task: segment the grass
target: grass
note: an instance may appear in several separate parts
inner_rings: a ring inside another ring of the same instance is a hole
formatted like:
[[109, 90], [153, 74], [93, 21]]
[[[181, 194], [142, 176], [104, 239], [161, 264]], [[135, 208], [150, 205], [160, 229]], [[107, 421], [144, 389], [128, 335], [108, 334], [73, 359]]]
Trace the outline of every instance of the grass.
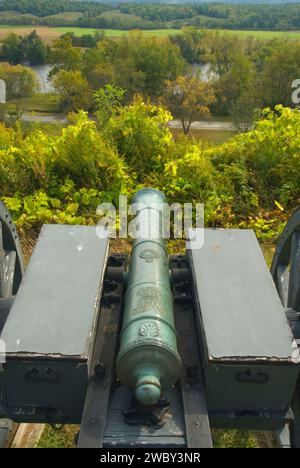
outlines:
[[7, 111], [14, 111], [17, 106], [24, 112], [35, 112], [40, 114], [43, 113], [59, 113], [59, 96], [55, 94], [47, 93], [37, 93], [33, 95], [33, 96], [16, 100], [11, 100], [7, 102], [6, 107]]
[[37, 445], [37, 448], [75, 448], [76, 444], [75, 443], [75, 438], [79, 430], [79, 426], [68, 425], [64, 426], [60, 429], [56, 429], [48, 425], [46, 425], [45, 429]]
[[7, 35], [11, 33], [15, 33], [21, 36], [28, 35], [31, 31], [35, 30], [40, 37], [42, 38], [45, 43], [50, 45], [54, 39], [58, 38], [62, 34], [53, 28], [48, 27], [36, 26], [19, 26], [0, 24], [0, 41], [4, 40], [7, 36]]
[[[54, 29], [62, 34], [69, 32], [73, 32], [75, 35], [80, 36], [86, 34], [91, 34], [94, 30], [90, 28], [68, 27], [58, 27]], [[161, 37], [165, 37], [174, 34], [179, 31], [171, 29], [158, 29], [156, 30], [145, 30], [142, 32], [146, 35]], [[100, 29], [105, 31], [107, 37], [120, 37], [128, 34], [130, 32], [126, 30], [110, 29]]]
[[[96, 30], [92, 28], [68, 27], [59, 27], [27, 26], [17, 26], [0, 24], [0, 41], [4, 39], [9, 33], [14, 32], [20, 35], [29, 34], [34, 28], [47, 44], [51, 43], [54, 39], [67, 32], [73, 32], [75, 35], [80, 36], [84, 34], [92, 34]], [[291, 39], [300, 39], [300, 31], [261, 31], [239, 30], [221, 30], [219, 31], [230, 33], [244, 38], [251, 36], [263, 40], [269, 40], [276, 37]], [[181, 30], [169, 29], [158, 29], [154, 30], [146, 30], [142, 32], [146, 35], [161, 37], [165, 37], [170, 35], [179, 33]], [[120, 37], [127, 34], [130, 31], [114, 29], [103, 29], [108, 37]]]
[[[259, 31], [237, 30], [220, 30], [221, 32], [225, 32], [240, 36], [245, 38], [251, 36], [263, 40], [268, 40], [277, 37], [292, 39], [300, 39], [300, 31], [291, 31], [287, 32], [279, 31]], [[147, 35], [152, 35], [160, 37], [164, 36], [163, 37], [179, 33], [181, 30], [169, 29], [159, 29], [155, 30], [148, 30], [142, 31]], [[81, 35], [91, 33], [91, 29], [87, 28], [76, 28], [60, 27], [54, 29], [59, 32], [60, 30], [61, 34], [71, 31], [76, 35], [81, 36]], [[120, 30], [106, 29], [105, 32], [108, 37], [119, 37], [128, 34], [128, 31]]]
[[266, 31], [260, 30], [256, 31], [246, 30], [222, 30], [220, 31], [225, 32], [240, 36], [240, 37], [245, 38], [251, 36], [261, 40], [269, 40], [274, 38], [275, 37], [283, 38], [288, 39], [300, 39], [300, 31]]
[[60, 136], [62, 128], [64, 125], [60, 123], [40, 123], [34, 122], [22, 121], [21, 126], [22, 124], [22, 130], [25, 135], [28, 135], [34, 131], [39, 130], [40, 130], [46, 135], [50, 137]]
[[[10, 100], [4, 105], [7, 110], [12, 112], [15, 111], [17, 107], [26, 113], [47, 114], [59, 113], [59, 95], [48, 93], [37, 93], [30, 97], [17, 100]], [[217, 145], [223, 143], [235, 135], [234, 131], [218, 130], [200, 130], [191, 128], [189, 137], [208, 142], [214, 145]], [[40, 123], [32, 123], [26, 122], [26, 131], [29, 132], [31, 128], [36, 128], [37, 126], [41, 126], [45, 129], [44, 125]], [[60, 125], [59, 123], [48, 126], [47, 132], [56, 134]], [[181, 129], [171, 129], [172, 133], [175, 138], [183, 133]], [[228, 118], [217, 118], [211, 120], [224, 121], [228, 121]]]
[[[234, 136], [236, 134], [232, 131], [216, 130], [205, 130], [191, 129], [188, 135], [190, 139], [191, 138], [195, 138], [196, 140], [200, 140], [216, 145], [222, 144]], [[183, 133], [181, 129], [171, 129], [172, 134], [175, 138]]]
[[[214, 448], [260, 448], [263, 444], [261, 440], [262, 438], [260, 434], [254, 432], [233, 430], [228, 431], [220, 430], [213, 430], [212, 437], [213, 435], [213, 442]], [[46, 425], [45, 429], [37, 445], [37, 448], [76, 448], [75, 439], [80, 428], [79, 426], [73, 426], [67, 425], [60, 429], [55, 429], [48, 425]]]

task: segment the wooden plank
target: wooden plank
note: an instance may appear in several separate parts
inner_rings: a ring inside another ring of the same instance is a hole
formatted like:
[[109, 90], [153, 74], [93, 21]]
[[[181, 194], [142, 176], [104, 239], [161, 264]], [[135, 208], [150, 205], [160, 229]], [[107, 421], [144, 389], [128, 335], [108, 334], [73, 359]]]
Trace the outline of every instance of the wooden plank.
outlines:
[[178, 350], [182, 360], [184, 367], [181, 380], [181, 387], [184, 415], [186, 430], [186, 444], [188, 448], [212, 448], [212, 442], [205, 392], [200, 366], [200, 358], [197, 344], [196, 329], [194, 319], [193, 309], [190, 305], [184, 309], [182, 305], [176, 304], [175, 309], [176, 326], [180, 333], [178, 333]]
[[78, 443], [78, 448], [101, 448], [103, 444], [104, 433], [110, 396], [114, 380], [114, 370], [122, 313], [123, 284], [119, 283], [117, 291], [110, 293], [104, 290], [95, 344], [92, 358], [91, 373], [88, 386], [81, 424]]
[[186, 257], [173, 255], [170, 259], [170, 265], [173, 273], [176, 269], [177, 274], [173, 278], [173, 286], [174, 308], [176, 328], [178, 332], [177, 339], [178, 350], [182, 360], [183, 368], [180, 384], [185, 424], [186, 447], [190, 448], [212, 448], [212, 442], [210, 426], [201, 366], [200, 350], [199, 350], [194, 306], [192, 297], [191, 282], [185, 278], [178, 275], [178, 267], [184, 271], [188, 268]]
[[17, 430], [11, 443], [10, 448], [35, 448], [44, 430], [44, 424], [31, 424], [24, 423], [26, 424], [20, 424]]

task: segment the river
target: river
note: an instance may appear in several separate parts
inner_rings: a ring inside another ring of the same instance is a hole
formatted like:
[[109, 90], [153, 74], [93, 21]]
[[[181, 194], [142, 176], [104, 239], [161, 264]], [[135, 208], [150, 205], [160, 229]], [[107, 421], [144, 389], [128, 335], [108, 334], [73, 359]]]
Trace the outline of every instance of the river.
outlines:
[[36, 74], [39, 84], [39, 91], [42, 93], [50, 93], [54, 92], [53, 87], [50, 81], [48, 81], [48, 74], [50, 71], [52, 67], [52, 65], [44, 64], [46, 65], [33, 65], [29, 67], [36, 73]]
[[[29, 67], [36, 73], [38, 80], [40, 89], [39, 91], [43, 93], [50, 93], [54, 91], [51, 83], [48, 79], [48, 75], [53, 65], [46, 64], [44, 65], [34, 65]], [[193, 64], [193, 73], [199, 76], [201, 80], [208, 82], [209, 81], [218, 76], [210, 70], [210, 63], [205, 64]]]
[[192, 64], [193, 75], [199, 77], [201, 81], [208, 82], [218, 78], [218, 74], [211, 70], [211, 64], [209, 63], [199, 64], [196, 63]]

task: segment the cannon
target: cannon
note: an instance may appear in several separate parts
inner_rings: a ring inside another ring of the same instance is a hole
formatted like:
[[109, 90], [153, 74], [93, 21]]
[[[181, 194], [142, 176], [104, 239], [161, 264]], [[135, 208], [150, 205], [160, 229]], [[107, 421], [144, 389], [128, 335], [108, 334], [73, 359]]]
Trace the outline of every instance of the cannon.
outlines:
[[166, 200], [162, 193], [145, 189], [136, 194], [133, 203], [141, 206], [136, 215], [143, 217], [143, 211], [146, 211], [147, 223], [154, 225], [158, 220], [158, 232], [150, 239], [141, 237], [134, 240], [132, 250], [128, 279], [127, 289], [124, 302], [124, 317], [120, 348], [117, 358], [117, 373], [122, 383], [135, 387], [136, 399], [145, 406], [154, 406], [161, 398], [162, 390], [171, 386], [178, 380], [181, 370], [181, 361], [177, 349], [175, 323], [169, 273], [168, 258], [162, 233], [160, 213], [163, 213], [163, 207]]
[[298, 347], [300, 336], [300, 209], [289, 221], [279, 240], [270, 273], [253, 230], [205, 229], [203, 247], [194, 249], [188, 241], [185, 253], [167, 256], [163, 233], [162, 211], [166, 201], [163, 194], [153, 189], [144, 189], [135, 195], [134, 202], [140, 205], [137, 211], [140, 229], [146, 223], [151, 224], [151, 237], [143, 233], [133, 241], [130, 259], [126, 253], [111, 254], [109, 235], [98, 236], [94, 226], [44, 225], [25, 273], [17, 232], [8, 211], [0, 204], [0, 342], [3, 350], [0, 368], [0, 417], [4, 420], [2, 436], [8, 433], [9, 421], [80, 425], [77, 447], [121, 447], [197, 448], [212, 447], [211, 428], [251, 429], [274, 434], [277, 445], [284, 447], [300, 447], [300, 388], [299, 375], [300, 357]]

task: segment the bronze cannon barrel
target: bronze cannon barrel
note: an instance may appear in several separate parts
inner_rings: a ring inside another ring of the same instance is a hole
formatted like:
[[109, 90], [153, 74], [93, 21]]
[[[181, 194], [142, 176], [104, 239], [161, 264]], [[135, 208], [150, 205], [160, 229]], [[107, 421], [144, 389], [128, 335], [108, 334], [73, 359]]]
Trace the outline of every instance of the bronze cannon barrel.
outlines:
[[163, 211], [166, 200], [162, 193], [153, 189], [143, 189], [135, 195], [133, 202], [138, 204], [137, 214], [142, 231], [146, 222], [151, 229], [151, 236], [143, 237], [144, 233], [133, 241], [124, 306], [124, 312], [121, 336], [121, 343], [116, 366], [117, 374], [123, 384], [128, 385], [135, 389], [135, 394], [138, 401], [144, 405], [154, 405], [161, 397], [162, 391], [172, 385], [178, 380], [181, 370], [181, 360], [177, 350], [177, 345], [173, 305], [173, 299], [171, 291], [168, 258], [166, 251], [165, 242], [162, 235], [163, 229]]

